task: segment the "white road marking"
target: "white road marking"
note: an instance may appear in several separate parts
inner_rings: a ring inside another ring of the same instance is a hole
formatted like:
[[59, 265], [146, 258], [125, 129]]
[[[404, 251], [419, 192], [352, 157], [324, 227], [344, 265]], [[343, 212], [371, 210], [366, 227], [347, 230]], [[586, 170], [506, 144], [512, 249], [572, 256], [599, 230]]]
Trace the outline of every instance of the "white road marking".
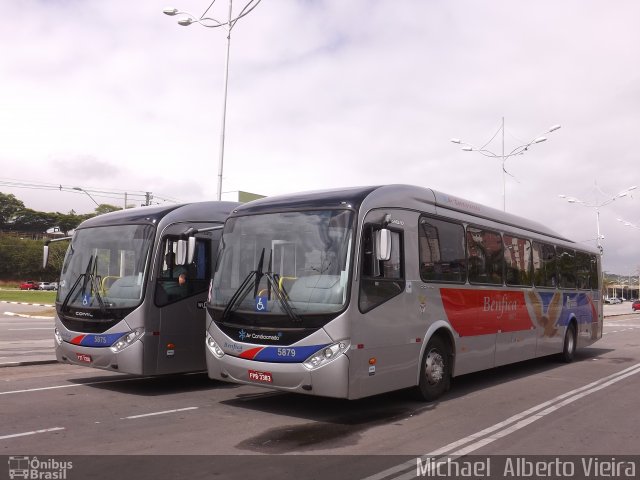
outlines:
[[185, 407], [187, 408], [176, 409], [150, 413], [131, 416], [121, 418], [122, 420], [127, 419], [135, 419], [140, 418], [160, 415], [179, 412], [193, 410], [200, 408], [198, 407]]
[[137, 377], [135, 378], [131, 378], [111, 380], [93, 382], [73, 384], [58, 385], [54, 386], [34, 388], [30, 389], [18, 390], [12, 391], [0, 392], [0, 395], [4, 395], [21, 393], [25, 393], [58, 389], [74, 387], [78, 387], [96, 385], [111, 383], [122, 382], [137, 380], [149, 379], [155, 377]]
[[54, 327], [34, 327], [30, 328], [11, 328], [7, 330], [9, 331], [17, 331], [36, 330], [53, 330]]
[[64, 430], [66, 428], [62, 427], [53, 427], [55, 428], [44, 429], [33, 431], [20, 433], [1, 436], [0, 435], [0, 440], [19, 437], [23, 436], [36, 435], [34, 434], [46, 433], [54, 431]]
[[[553, 412], [586, 396], [601, 390], [630, 376], [640, 373], [640, 363], [584, 386], [565, 393], [522, 412], [512, 416], [505, 420], [424, 455], [420, 457], [422, 462], [426, 462], [426, 459], [446, 455], [450, 457], [456, 457], [466, 455], [514, 432], [521, 429]], [[402, 479], [415, 478], [417, 459], [413, 459], [368, 477], [364, 480], [381, 480], [396, 474], [402, 474], [394, 480]]]

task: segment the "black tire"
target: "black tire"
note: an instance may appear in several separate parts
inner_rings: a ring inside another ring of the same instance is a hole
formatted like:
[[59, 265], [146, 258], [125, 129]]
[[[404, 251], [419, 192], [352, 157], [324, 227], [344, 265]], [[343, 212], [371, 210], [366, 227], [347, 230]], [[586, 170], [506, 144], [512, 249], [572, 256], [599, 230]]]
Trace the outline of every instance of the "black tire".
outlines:
[[574, 323], [570, 323], [566, 329], [564, 341], [563, 346], [563, 351], [560, 356], [561, 360], [566, 363], [570, 363], [574, 360], [576, 348], [576, 329]]
[[438, 398], [446, 392], [450, 388], [451, 366], [452, 358], [449, 346], [442, 338], [435, 336], [430, 339], [425, 350], [420, 367], [420, 377], [417, 390], [420, 398], [426, 401], [432, 401]]

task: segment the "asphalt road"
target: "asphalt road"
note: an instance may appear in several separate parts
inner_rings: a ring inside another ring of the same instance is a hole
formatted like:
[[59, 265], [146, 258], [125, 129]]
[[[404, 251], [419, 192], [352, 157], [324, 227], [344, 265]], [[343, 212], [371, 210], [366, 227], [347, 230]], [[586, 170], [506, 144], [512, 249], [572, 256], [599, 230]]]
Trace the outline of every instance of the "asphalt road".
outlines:
[[3, 365], [24, 362], [34, 363], [55, 360], [53, 337], [54, 319], [49, 316], [52, 309], [44, 307], [0, 302], [0, 367]]
[[[424, 403], [415, 400], [408, 390], [356, 401], [337, 400], [274, 392], [255, 387], [226, 384], [209, 380], [205, 374], [149, 378], [138, 378], [68, 365], [34, 365], [0, 369], [0, 451], [7, 456], [30, 455], [42, 458], [70, 458], [77, 463], [66, 479], [95, 468], [107, 478], [117, 468], [119, 478], [176, 478], [175, 471], [186, 475], [182, 478], [289, 478], [293, 473], [304, 478], [416, 478], [416, 456], [476, 455], [480, 458], [493, 455], [596, 455], [602, 461], [640, 453], [640, 395], [640, 313], [612, 316], [630, 310], [629, 304], [606, 306], [604, 337], [590, 348], [578, 351], [576, 361], [565, 365], [547, 357], [456, 378], [451, 391], [438, 402]], [[50, 342], [50, 324], [25, 318], [19, 322], [2, 317], [0, 335]], [[202, 455], [207, 457], [175, 457], [171, 455]], [[139, 455], [143, 457], [121, 457], [117, 455]]]

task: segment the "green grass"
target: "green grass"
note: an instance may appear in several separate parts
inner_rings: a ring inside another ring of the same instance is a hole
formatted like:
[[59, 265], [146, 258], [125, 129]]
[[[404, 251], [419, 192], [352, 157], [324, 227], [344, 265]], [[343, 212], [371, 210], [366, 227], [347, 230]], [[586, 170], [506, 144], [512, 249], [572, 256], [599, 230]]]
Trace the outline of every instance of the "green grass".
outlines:
[[29, 303], [48, 304], [54, 304], [57, 292], [53, 291], [26, 291], [6, 289], [0, 289], [0, 301], [9, 301]]

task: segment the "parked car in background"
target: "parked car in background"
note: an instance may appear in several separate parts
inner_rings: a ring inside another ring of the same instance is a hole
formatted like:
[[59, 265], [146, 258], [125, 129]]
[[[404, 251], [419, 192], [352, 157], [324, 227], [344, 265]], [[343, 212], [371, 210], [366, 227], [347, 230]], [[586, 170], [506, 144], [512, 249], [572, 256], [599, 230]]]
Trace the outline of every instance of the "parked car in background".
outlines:
[[618, 304], [623, 302], [618, 298], [616, 297], [610, 297], [606, 299], [605, 298], [605, 303], [610, 304]]
[[38, 290], [39, 286], [37, 282], [29, 280], [25, 281], [20, 284], [20, 289], [23, 290]]
[[632, 309], [635, 313], [636, 310], [640, 310], [640, 300], [635, 300], [632, 304]]
[[41, 290], [57, 290], [57, 283], [53, 282], [39, 282], [38, 285], [38, 289]]

